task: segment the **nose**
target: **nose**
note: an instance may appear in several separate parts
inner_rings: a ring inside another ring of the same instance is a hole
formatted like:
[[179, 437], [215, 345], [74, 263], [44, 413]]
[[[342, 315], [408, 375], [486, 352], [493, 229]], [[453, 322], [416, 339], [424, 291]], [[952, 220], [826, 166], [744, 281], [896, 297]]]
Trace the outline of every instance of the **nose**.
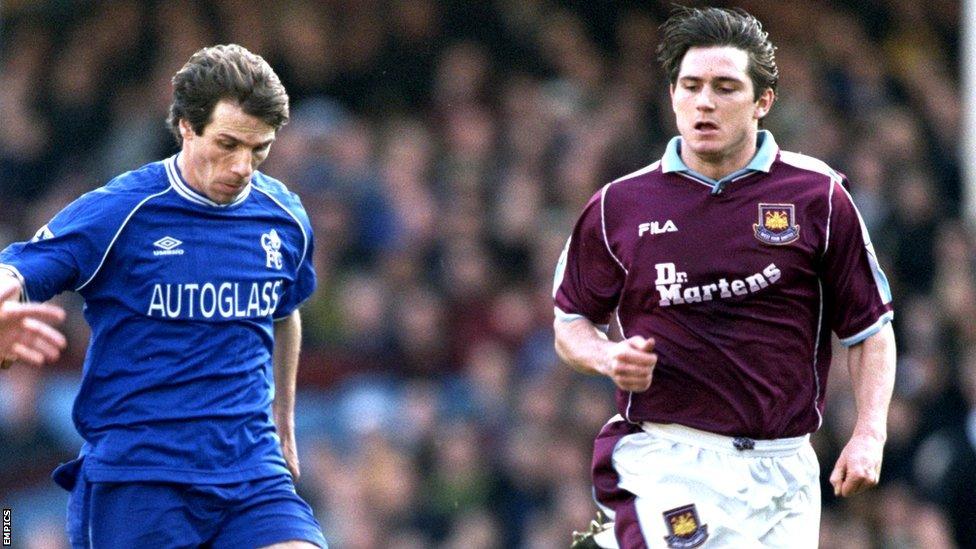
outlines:
[[242, 180], [249, 179], [253, 171], [252, 157], [247, 150], [243, 150], [236, 153], [233, 158], [230, 169], [233, 174]]
[[712, 90], [707, 86], [703, 86], [696, 97], [695, 105], [698, 110], [713, 110], [715, 107], [714, 99]]

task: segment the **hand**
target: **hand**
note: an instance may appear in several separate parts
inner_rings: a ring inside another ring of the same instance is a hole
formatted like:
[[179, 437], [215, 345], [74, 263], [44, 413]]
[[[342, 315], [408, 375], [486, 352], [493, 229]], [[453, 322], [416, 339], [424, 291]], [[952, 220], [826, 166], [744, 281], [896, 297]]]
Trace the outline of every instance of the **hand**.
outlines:
[[300, 476], [300, 467], [297, 449], [297, 445], [294, 436], [287, 436], [281, 438], [282, 451], [286, 462], [286, 465], [293, 477], [294, 481], [297, 482]]
[[650, 386], [655, 365], [657, 361], [657, 354], [652, 352], [655, 342], [653, 338], [646, 339], [640, 336], [634, 336], [625, 340], [615, 343], [609, 350], [606, 364], [602, 372], [612, 379], [615, 384], [624, 391], [641, 392], [646, 391]]
[[14, 362], [23, 362], [38, 366], [57, 359], [66, 344], [65, 337], [49, 325], [62, 322], [65, 314], [62, 308], [47, 304], [26, 304], [17, 302], [20, 292], [19, 284], [11, 277], [0, 277], [0, 367], [7, 368]]
[[835, 496], [849, 497], [876, 485], [879, 481], [883, 451], [883, 441], [874, 436], [862, 434], [855, 434], [843, 449], [830, 477], [830, 482], [833, 486]]

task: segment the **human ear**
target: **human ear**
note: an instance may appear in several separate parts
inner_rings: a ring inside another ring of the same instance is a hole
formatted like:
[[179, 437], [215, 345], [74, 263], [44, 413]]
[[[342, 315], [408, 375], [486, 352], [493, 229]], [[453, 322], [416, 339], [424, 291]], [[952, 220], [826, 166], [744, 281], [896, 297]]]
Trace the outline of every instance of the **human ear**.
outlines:
[[755, 119], [761, 119], [769, 113], [775, 100], [775, 92], [770, 88], [766, 88], [756, 102], [755, 113]]
[[190, 140], [197, 135], [191, 126], [188, 121], [184, 118], [179, 118], [179, 131], [184, 141]]

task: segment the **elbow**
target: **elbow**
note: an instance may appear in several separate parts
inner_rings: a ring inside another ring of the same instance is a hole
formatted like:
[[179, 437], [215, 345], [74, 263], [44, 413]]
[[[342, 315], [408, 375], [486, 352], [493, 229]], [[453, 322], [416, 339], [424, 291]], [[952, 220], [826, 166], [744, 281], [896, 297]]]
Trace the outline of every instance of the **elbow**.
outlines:
[[562, 325], [564, 324], [560, 319], [556, 318], [553, 322], [553, 327], [554, 337], [553, 344], [555, 352], [561, 361], [566, 362], [566, 350], [562, 335]]
[[579, 339], [579, 334], [574, 331], [576, 322], [568, 322], [562, 319], [556, 318], [553, 323], [554, 339], [554, 348], [557, 355], [563, 363], [571, 365], [574, 363], [575, 349], [574, 343]]

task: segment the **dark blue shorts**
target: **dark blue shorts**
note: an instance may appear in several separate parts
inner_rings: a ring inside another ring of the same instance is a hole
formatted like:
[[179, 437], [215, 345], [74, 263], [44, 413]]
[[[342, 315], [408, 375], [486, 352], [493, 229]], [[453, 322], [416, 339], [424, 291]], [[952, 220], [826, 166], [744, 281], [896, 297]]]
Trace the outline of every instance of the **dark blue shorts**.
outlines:
[[292, 478], [288, 475], [228, 485], [193, 485], [173, 483], [139, 482], [114, 483], [88, 482], [80, 474], [70, 496], [68, 507], [68, 533], [72, 548], [103, 549], [128, 547], [181, 548], [205, 547], [214, 549], [255, 548], [291, 540], [302, 540], [327, 548], [322, 532], [309, 506], [295, 492]]

